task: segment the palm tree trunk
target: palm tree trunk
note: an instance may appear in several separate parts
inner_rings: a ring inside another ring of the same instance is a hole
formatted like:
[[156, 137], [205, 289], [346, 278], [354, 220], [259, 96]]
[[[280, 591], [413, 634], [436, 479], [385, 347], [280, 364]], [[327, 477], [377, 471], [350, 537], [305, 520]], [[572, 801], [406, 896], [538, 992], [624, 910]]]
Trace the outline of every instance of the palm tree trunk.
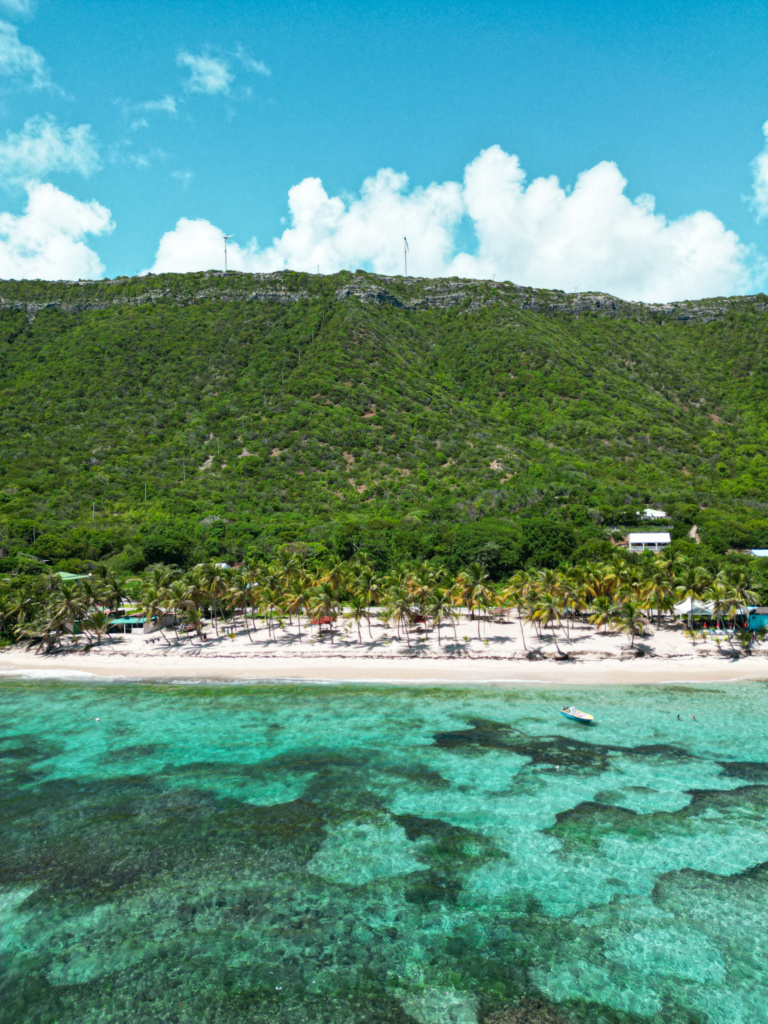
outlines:
[[519, 626], [521, 631], [521, 636], [523, 644], [524, 649], [527, 653], [527, 646], [524, 633], [524, 628], [522, 618], [520, 605], [517, 609], [518, 613]]

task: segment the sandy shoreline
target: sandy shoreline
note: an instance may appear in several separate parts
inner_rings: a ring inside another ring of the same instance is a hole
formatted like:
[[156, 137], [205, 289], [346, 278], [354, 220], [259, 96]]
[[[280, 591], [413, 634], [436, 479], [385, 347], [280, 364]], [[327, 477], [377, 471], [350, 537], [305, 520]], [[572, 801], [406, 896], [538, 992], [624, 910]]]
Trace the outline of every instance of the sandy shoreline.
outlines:
[[377, 622], [359, 634], [348, 627], [336, 631], [333, 636], [299, 632], [295, 623], [272, 635], [265, 627], [247, 630], [241, 625], [233, 637], [207, 628], [206, 640], [176, 636], [172, 629], [164, 635], [136, 633], [107, 639], [100, 645], [72, 644], [46, 656], [17, 646], [0, 650], [0, 674], [16, 673], [51, 676], [60, 673], [86, 673], [103, 678], [234, 681], [282, 680], [408, 684], [475, 684], [514, 685], [518, 683], [567, 686], [768, 679], [768, 644], [759, 644], [752, 655], [739, 657], [728, 642], [711, 640], [692, 642], [680, 625], [662, 625], [631, 645], [625, 635], [601, 632], [584, 622], [574, 622], [566, 632], [537, 634], [529, 625], [522, 636], [520, 622], [474, 622], [463, 616], [456, 628], [437, 639], [434, 631], [413, 630], [408, 641]]
[[399, 658], [321, 657], [251, 657], [226, 656], [198, 658], [172, 653], [162, 657], [100, 655], [93, 652], [66, 653], [50, 656], [14, 651], [0, 653], [0, 675], [13, 674], [54, 676], [58, 673], [86, 673], [97, 677], [163, 680], [258, 681], [274, 680], [291, 681], [365, 682], [407, 685], [420, 684], [484, 684], [513, 686], [519, 683], [566, 686], [654, 684], [693, 682], [722, 682], [749, 679], [768, 679], [768, 661], [762, 657], [743, 658], [734, 662], [697, 657], [620, 662], [609, 660], [577, 663], [529, 662], [483, 659], [448, 660], [419, 657], [407, 660]]

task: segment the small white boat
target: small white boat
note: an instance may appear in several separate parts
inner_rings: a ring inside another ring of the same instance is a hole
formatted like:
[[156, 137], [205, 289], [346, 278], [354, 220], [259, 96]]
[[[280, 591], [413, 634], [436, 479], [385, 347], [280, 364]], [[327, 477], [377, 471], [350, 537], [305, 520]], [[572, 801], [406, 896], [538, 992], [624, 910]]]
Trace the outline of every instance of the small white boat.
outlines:
[[561, 709], [561, 714], [571, 720], [586, 724], [592, 723], [594, 720], [594, 715], [581, 711], [572, 706], [570, 707], [565, 707]]

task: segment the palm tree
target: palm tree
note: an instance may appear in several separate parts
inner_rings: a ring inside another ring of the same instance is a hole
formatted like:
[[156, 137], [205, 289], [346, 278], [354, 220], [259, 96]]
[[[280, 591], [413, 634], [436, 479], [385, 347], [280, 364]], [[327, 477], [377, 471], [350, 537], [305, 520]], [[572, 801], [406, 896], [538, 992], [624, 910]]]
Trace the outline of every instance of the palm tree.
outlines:
[[238, 571], [233, 574], [227, 593], [227, 597], [229, 608], [237, 611], [242, 615], [248, 636], [250, 641], [253, 642], [247, 612], [253, 601], [253, 592], [251, 583], [247, 572]]
[[[168, 595], [167, 588], [159, 588], [154, 582], [148, 581], [141, 592], [140, 597], [143, 612], [146, 622], [150, 623], [155, 619], [161, 624], [166, 612]], [[169, 642], [161, 625], [159, 625], [159, 630], [165, 642]]]
[[396, 625], [398, 636], [400, 638], [400, 627], [404, 627], [408, 647], [410, 647], [410, 641], [408, 627], [411, 622], [413, 611], [410, 596], [405, 588], [396, 590], [389, 593], [386, 609], [387, 620], [391, 619]]
[[550, 590], [544, 590], [539, 596], [534, 614], [539, 621], [543, 621], [545, 628], [551, 621], [553, 624], [552, 634], [558, 653], [562, 654], [558, 642], [554, 624], [556, 620], [558, 628], [560, 625], [560, 616], [561, 604], [560, 599], [554, 591]]
[[51, 617], [54, 623], [59, 622], [61, 633], [67, 625], [74, 631], [75, 622], [81, 619], [85, 611], [83, 604], [82, 591], [75, 584], [62, 582], [58, 591], [52, 595], [51, 610]]
[[452, 596], [449, 588], [441, 587], [436, 587], [432, 593], [428, 612], [437, 629], [439, 647], [441, 643], [441, 627], [443, 623], [448, 622], [452, 624], [456, 642], [458, 642], [456, 631], [456, 610], [452, 602]]
[[[488, 583], [489, 577], [481, 563], [474, 562], [456, 578], [455, 589], [457, 601], [467, 607], [470, 613], [470, 620], [474, 619], [475, 609], [486, 608], [492, 599], [492, 591]], [[480, 638], [480, 622], [478, 618], [478, 638]]]
[[592, 609], [589, 618], [590, 623], [598, 627], [598, 631], [603, 626], [606, 632], [608, 628], [613, 622], [613, 603], [610, 597], [602, 595], [594, 599], [591, 608]]
[[640, 592], [649, 605], [656, 608], [657, 614], [657, 626], [661, 625], [662, 611], [670, 610], [674, 603], [674, 581], [666, 564], [657, 557], [646, 574], [640, 587]]
[[223, 618], [222, 600], [226, 594], [231, 575], [231, 571], [215, 561], [211, 561], [200, 567], [201, 581], [210, 604], [216, 633], [218, 636], [218, 620], [220, 614]]
[[[361, 596], [369, 607], [379, 604], [384, 590], [384, 582], [371, 566], [364, 565], [359, 570], [354, 580], [353, 590]], [[369, 637], [372, 637], [370, 617], [370, 613], [367, 618], [368, 623]]]
[[527, 647], [523, 625], [522, 610], [525, 600], [525, 596], [530, 584], [530, 576], [525, 572], [520, 570], [514, 574], [500, 592], [499, 599], [505, 606], [510, 602], [515, 605], [524, 649], [527, 651]]
[[111, 621], [111, 616], [101, 609], [94, 609], [90, 613], [82, 622], [83, 627], [87, 632], [95, 634], [97, 644], [100, 644], [104, 635], [107, 634], [109, 625]]
[[689, 628], [693, 629], [693, 602], [701, 598], [711, 584], [711, 580], [706, 570], [700, 566], [692, 566], [687, 564], [682, 566], [681, 570], [676, 579], [675, 592], [681, 602], [690, 599], [691, 605], [688, 615]]
[[636, 602], [627, 599], [619, 606], [617, 619], [620, 630], [631, 635], [631, 647], [634, 647], [634, 639], [636, 635], [644, 636], [644, 628], [645, 624], [640, 605]]
[[712, 603], [713, 615], [719, 627], [722, 627], [722, 620], [733, 614], [740, 604], [739, 596], [733, 588], [725, 583], [718, 577], [704, 594], [704, 599]]
[[299, 578], [295, 581], [296, 585], [292, 591], [284, 595], [285, 606], [290, 616], [297, 614], [298, 632], [299, 640], [302, 641], [301, 624], [301, 617], [302, 611], [308, 611], [311, 604], [312, 596], [311, 590], [305, 586], [303, 581]]
[[344, 613], [344, 618], [350, 620], [356, 624], [358, 631], [359, 642], [362, 642], [360, 623], [364, 619], [369, 619], [368, 612], [368, 606], [364, 598], [358, 594], [351, 594], [347, 601], [347, 606], [348, 610]]
[[313, 589], [312, 594], [310, 612], [312, 621], [319, 623], [324, 619], [329, 619], [331, 624], [331, 640], [333, 644], [333, 622], [339, 612], [339, 604], [334, 586], [326, 580]]

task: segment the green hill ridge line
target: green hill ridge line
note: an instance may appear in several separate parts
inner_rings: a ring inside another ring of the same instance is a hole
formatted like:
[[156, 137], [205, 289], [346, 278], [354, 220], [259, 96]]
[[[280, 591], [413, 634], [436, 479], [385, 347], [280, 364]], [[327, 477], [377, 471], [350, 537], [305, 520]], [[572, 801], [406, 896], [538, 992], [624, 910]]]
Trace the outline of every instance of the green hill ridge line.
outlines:
[[593, 293], [570, 294], [500, 282], [389, 277], [356, 271], [324, 276], [297, 273], [152, 275], [95, 282], [0, 282], [0, 569], [22, 556], [48, 559], [49, 564], [108, 558], [125, 567], [273, 550], [282, 543], [302, 541], [348, 549], [387, 542], [416, 558], [451, 546], [459, 535], [504, 537], [534, 519], [566, 537], [561, 550], [606, 537], [607, 527], [627, 527], [645, 504], [669, 511], [676, 539], [686, 537], [693, 523], [713, 551], [768, 545], [766, 392], [768, 299], [763, 295], [650, 305]]

